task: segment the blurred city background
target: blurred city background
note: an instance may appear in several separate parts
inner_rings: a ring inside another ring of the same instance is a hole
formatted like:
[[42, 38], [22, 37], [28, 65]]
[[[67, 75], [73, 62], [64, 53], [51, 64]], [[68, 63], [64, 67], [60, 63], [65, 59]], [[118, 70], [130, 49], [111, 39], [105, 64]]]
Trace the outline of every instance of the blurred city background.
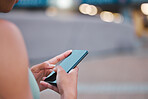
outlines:
[[[47, 60], [69, 49], [81, 49], [88, 50], [89, 54], [85, 60], [79, 65], [80, 70], [79, 72], [78, 95], [78, 99], [148, 99], [148, 4], [148, 0], [20, 0], [15, 6], [13, 10], [9, 14], [0, 13], [0, 18], [8, 20], [16, 24], [20, 29], [24, 38], [28, 52], [30, 63], [31, 66]], [[59, 95], [51, 90], [46, 90], [41, 93], [41, 99], [59, 99]]]

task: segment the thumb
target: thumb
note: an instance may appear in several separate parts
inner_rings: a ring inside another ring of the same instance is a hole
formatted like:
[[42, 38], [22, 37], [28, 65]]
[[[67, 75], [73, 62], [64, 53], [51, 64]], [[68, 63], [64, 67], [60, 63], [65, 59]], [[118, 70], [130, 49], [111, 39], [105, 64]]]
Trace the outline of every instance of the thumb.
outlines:
[[61, 66], [56, 66], [53, 70], [58, 73], [63, 72], [67, 73], [66, 72]]
[[69, 74], [70, 75], [75, 75], [77, 78], [79, 69], [80, 68], [76, 67], [70, 71]]

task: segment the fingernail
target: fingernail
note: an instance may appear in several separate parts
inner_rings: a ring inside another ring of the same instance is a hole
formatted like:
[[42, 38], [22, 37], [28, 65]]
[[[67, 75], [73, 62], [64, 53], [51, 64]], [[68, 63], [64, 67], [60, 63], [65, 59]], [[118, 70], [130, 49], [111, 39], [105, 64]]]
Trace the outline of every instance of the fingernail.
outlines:
[[43, 83], [45, 81], [40, 81], [40, 83]]
[[54, 66], [55, 67], [57, 65], [51, 64], [48, 65], [50, 66]]
[[54, 71], [57, 69], [55, 68], [51, 69]]
[[44, 63], [48, 64], [48, 66], [54, 66], [55, 68], [56, 65], [48, 63], [48, 61]]
[[53, 72], [55, 70], [51, 69], [50, 68], [50, 72]]
[[72, 52], [72, 50], [68, 50], [71, 52]]

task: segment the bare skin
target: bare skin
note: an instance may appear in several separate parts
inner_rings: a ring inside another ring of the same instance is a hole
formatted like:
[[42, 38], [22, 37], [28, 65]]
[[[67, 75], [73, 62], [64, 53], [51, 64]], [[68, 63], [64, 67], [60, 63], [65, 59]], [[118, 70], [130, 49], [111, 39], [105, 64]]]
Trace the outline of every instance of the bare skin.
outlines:
[[[28, 70], [29, 66], [27, 53], [25, 45], [23, 39], [19, 30], [14, 24], [5, 20], [0, 19], [0, 80], [1, 78], [0, 87], [0, 99], [33, 99], [32, 96], [30, 88], [28, 74]], [[55, 64], [67, 57], [71, 52], [71, 50], [69, 50], [60, 55], [57, 56], [47, 61], [32, 67], [31, 70], [37, 82], [40, 89], [40, 91], [44, 90], [48, 88], [53, 90], [61, 95], [61, 99], [76, 99], [77, 97], [77, 85], [78, 73], [78, 69], [77, 67], [68, 73], [65, 72], [62, 67], [58, 66], [56, 68], [55, 67], [48, 64]], [[15, 3], [19, 1], [17, 0], [0, 0], [0, 12], [9, 12], [12, 8]], [[53, 70], [58, 73], [57, 74], [57, 87], [55, 87], [43, 81], [47, 75], [49, 75]], [[72, 80], [73, 82], [70, 81]]]
[[[35, 77], [37, 82], [40, 89], [40, 91], [44, 90], [48, 88], [51, 89], [56, 92], [60, 94], [61, 95], [61, 99], [76, 99], [77, 97], [77, 88], [78, 72], [78, 67], [77, 67], [69, 72], [70, 73], [66, 73], [64, 69], [60, 66], [56, 66], [56, 67], [48, 65], [47, 62], [50, 64], [55, 64], [66, 58], [69, 54], [71, 54], [72, 51], [70, 50], [65, 52], [64, 53], [57, 56], [43, 63], [36, 65], [31, 68], [31, 70]], [[43, 81], [52, 71], [58, 72], [57, 73], [57, 87], [50, 85], [50, 84]]]
[[30, 92], [30, 87], [28, 79], [28, 59], [26, 49], [22, 37], [18, 28], [13, 24], [7, 21], [1, 20], [0, 21], [0, 57], [0, 77], [1, 81], [0, 86], [0, 95], [1, 99], [32, 99], [31, 90]]
[[54, 71], [57, 72], [57, 87], [51, 85], [43, 81], [40, 82], [40, 84], [55, 91], [56, 91], [56, 92], [61, 94], [61, 99], [77, 99], [77, 87], [78, 73], [78, 69], [77, 67], [69, 72], [70, 73], [66, 73], [64, 69], [60, 66], [56, 66], [58, 67], [54, 68]]

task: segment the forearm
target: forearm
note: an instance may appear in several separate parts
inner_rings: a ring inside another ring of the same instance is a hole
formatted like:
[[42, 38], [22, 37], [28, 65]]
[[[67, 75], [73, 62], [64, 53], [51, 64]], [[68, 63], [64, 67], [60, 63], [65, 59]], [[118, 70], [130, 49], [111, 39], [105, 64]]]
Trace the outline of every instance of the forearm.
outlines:
[[68, 92], [66, 93], [66, 92], [62, 94], [64, 95], [61, 95], [61, 99], [77, 99], [77, 92], [75, 93], [70, 93]]

